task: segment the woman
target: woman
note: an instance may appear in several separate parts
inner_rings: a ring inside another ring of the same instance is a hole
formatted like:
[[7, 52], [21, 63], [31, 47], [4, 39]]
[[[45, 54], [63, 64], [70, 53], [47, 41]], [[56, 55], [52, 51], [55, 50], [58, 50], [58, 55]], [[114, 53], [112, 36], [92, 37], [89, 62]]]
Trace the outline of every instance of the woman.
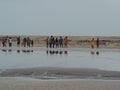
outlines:
[[68, 40], [67, 35], [64, 39], [64, 46], [67, 47], [68, 45]]
[[92, 38], [91, 43], [91, 48], [94, 48], [95, 43], [94, 38]]

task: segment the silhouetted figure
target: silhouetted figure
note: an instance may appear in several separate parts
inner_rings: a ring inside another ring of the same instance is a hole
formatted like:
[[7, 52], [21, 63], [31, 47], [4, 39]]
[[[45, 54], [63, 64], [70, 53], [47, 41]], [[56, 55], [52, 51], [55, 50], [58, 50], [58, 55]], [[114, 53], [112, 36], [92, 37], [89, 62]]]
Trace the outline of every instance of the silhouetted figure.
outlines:
[[19, 48], [21, 41], [20, 40], [20, 36], [18, 37], [17, 38], [17, 45]]
[[59, 46], [62, 47], [63, 47], [63, 39], [60, 35], [59, 42]]
[[53, 38], [53, 36], [50, 37], [50, 42], [49, 47], [52, 48]]
[[47, 37], [45, 41], [46, 41], [46, 46], [48, 49], [49, 43], [49, 37]]
[[31, 41], [31, 45], [33, 48], [34, 44], [34, 41], [32, 39]]
[[59, 41], [57, 37], [55, 40], [55, 43], [56, 47], [59, 47]]
[[99, 48], [100, 42], [99, 38], [97, 38], [96, 43], [97, 48]]
[[30, 47], [31, 43], [31, 41], [30, 37], [27, 37], [26, 42], [28, 47]]
[[23, 40], [23, 46], [26, 47], [26, 43], [27, 39], [25, 37]]
[[54, 49], [55, 44], [55, 40], [53, 36], [52, 41], [52, 46]]

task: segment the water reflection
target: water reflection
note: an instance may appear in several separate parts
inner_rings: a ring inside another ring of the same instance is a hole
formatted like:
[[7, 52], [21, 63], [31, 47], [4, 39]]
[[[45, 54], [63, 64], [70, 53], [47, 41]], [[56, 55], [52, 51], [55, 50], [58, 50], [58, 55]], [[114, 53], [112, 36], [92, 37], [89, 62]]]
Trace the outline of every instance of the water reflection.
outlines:
[[[47, 49], [46, 54], [55, 55], [59, 55], [57, 54], [62, 55], [62, 54], [67, 55], [68, 53], [68, 51], [64, 50], [66, 51], [53, 50], [48, 50]], [[27, 50], [23, 49], [25, 50], [21, 50], [17, 49], [19, 50], [6, 49], [1, 49], [2, 52], [9, 52], [16, 51], [18, 53], [22, 53], [20, 52], [25, 53], [31, 53], [35, 50], [28, 50], [30, 49]], [[98, 51], [90, 51], [90, 54], [93, 55], [100, 55], [100, 52]]]
[[11, 48], [10, 50], [9, 48], [8, 52], [12, 52]]
[[93, 55], [99, 55], [100, 54], [99, 51], [91, 51], [90, 54]]
[[54, 55], [54, 54], [58, 55], [56, 54], [62, 55], [63, 54], [67, 55], [68, 53], [68, 51], [56, 51], [52, 50], [48, 50], [47, 49], [46, 54]]
[[2, 49], [3, 52], [7, 52], [7, 50], [6, 49]]
[[[16, 49], [17, 53], [23, 52], [24, 53], [29, 53], [34, 51], [32, 50], [17, 50]], [[5, 52], [12, 52], [14, 50], [10, 49], [6, 50], [8, 49], [3, 49], [0, 51]]]

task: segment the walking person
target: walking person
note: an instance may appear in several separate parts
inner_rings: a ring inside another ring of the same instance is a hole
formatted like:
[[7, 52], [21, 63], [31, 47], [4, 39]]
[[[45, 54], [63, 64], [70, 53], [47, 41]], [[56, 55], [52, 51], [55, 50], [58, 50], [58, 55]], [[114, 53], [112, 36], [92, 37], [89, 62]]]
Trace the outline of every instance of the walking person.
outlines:
[[57, 37], [55, 40], [56, 49], [58, 46], [59, 48], [59, 42]]
[[10, 36], [8, 40], [9, 47], [12, 47], [12, 38]]
[[23, 46], [26, 47], [26, 43], [27, 39], [25, 37], [23, 40]]
[[97, 38], [96, 43], [97, 48], [99, 48], [100, 42], [99, 38]]
[[64, 39], [64, 46], [67, 47], [68, 45], [68, 39], [67, 35]]
[[60, 35], [59, 42], [59, 46], [62, 47], [63, 47], [63, 39]]
[[21, 44], [20, 37], [21, 36], [17, 37], [17, 46], [20, 47], [20, 42]]
[[49, 42], [50, 40], [49, 45], [49, 47], [52, 48], [53, 40], [53, 36], [51, 36]]
[[30, 47], [31, 41], [30, 37], [27, 37], [26, 41], [27, 47]]
[[52, 41], [52, 46], [54, 49], [55, 43], [55, 38], [53, 36]]
[[34, 41], [32, 39], [31, 41], [31, 45], [33, 48], [34, 44]]
[[3, 47], [6, 47], [7, 42], [5, 38], [2, 38], [2, 43]]
[[91, 48], [94, 48], [95, 42], [94, 38], [93, 37], [90, 43], [91, 43]]
[[45, 41], [46, 42], [46, 46], [48, 49], [49, 44], [50, 40], [49, 42], [49, 37], [47, 37]]

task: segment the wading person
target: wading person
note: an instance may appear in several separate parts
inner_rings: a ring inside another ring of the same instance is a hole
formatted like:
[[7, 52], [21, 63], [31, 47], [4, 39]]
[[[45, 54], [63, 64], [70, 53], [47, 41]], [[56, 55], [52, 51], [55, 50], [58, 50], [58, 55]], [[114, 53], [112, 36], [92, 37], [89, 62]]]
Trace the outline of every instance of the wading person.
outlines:
[[11, 36], [8, 40], [9, 47], [12, 47], [12, 39]]
[[96, 43], [97, 48], [99, 48], [100, 42], [99, 38], [97, 38]]
[[45, 41], [46, 42], [46, 46], [48, 49], [49, 43], [49, 37], [47, 37]]
[[90, 43], [91, 44], [91, 48], [94, 48], [95, 42], [93, 37]]
[[62, 47], [63, 47], [63, 39], [60, 35], [59, 42], [59, 46]]
[[68, 45], [68, 40], [67, 35], [64, 39], [64, 46], [67, 47]]
[[20, 37], [17, 37], [17, 45], [19, 48], [20, 44]]
[[34, 44], [34, 41], [32, 39], [31, 41], [31, 45], [33, 48]]

